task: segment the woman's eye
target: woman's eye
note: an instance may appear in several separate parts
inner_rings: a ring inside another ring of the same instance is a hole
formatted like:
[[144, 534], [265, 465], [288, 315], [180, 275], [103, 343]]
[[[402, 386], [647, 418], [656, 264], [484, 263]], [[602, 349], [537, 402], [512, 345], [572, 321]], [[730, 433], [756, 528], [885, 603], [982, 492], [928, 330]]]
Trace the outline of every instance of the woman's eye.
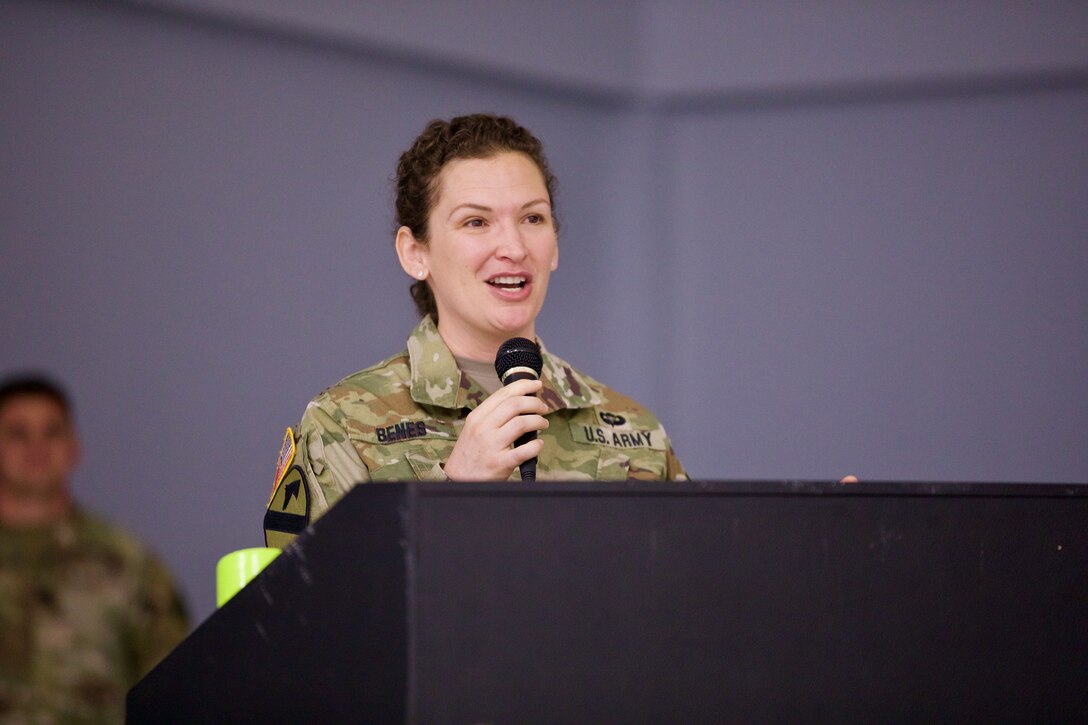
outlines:
[[531, 214], [526, 217], [526, 221], [531, 224], [540, 224], [544, 223], [545, 219], [543, 215], [539, 214]]
[[479, 218], [472, 218], [467, 220], [464, 224], [465, 226], [473, 228], [479, 228], [484, 226], [484, 221]]

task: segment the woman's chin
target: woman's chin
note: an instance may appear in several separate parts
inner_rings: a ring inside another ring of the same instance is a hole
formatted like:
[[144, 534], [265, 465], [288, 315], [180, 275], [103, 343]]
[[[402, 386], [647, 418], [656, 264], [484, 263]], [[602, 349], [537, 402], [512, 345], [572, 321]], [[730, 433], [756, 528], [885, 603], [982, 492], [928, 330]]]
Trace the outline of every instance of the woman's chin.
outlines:
[[534, 317], [526, 314], [514, 314], [502, 315], [493, 320], [492, 325], [493, 329], [507, 338], [519, 336], [530, 336], [532, 332], [533, 328]]

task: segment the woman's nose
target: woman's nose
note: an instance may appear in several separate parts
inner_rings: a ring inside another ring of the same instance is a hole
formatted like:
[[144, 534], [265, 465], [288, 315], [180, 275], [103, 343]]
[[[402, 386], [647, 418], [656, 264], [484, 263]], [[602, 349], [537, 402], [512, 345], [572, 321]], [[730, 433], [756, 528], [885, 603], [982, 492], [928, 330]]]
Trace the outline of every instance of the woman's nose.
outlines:
[[520, 230], [515, 225], [511, 227], [504, 227], [500, 232], [498, 244], [496, 250], [496, 256], [514, 261], [519, 261], [525, 257], [527, 253], [525, 241]]

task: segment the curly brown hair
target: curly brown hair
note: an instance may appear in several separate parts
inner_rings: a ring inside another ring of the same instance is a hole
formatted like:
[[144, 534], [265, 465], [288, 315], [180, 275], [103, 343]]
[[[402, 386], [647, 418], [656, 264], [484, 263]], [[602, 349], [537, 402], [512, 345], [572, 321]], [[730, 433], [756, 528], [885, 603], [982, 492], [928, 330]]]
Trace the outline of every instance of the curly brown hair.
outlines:
[[[535, 163], [544, 178], [554, 217], [556, 179], [550, 170], [540, 141], [530, 132], [508, 117], [480, 113], [455, 117], [447, 121], [439, 119], [432, 120], [399, 159], [397, 167], [395, 211], [397, 227], [408, 227], [416, 239], [426, 245], [429, 213], [437, 201], [439, 175], [446, 164], [454, 159], [483, 159], [508, 151], [524, 153]], [[411, 285], [411, 294], [421, 317], [429, 314], [437, 324], [438, 313], [434, 297], [428, 283], [420, 279]], [[558, 219], [555, 223], [558, 232]]]

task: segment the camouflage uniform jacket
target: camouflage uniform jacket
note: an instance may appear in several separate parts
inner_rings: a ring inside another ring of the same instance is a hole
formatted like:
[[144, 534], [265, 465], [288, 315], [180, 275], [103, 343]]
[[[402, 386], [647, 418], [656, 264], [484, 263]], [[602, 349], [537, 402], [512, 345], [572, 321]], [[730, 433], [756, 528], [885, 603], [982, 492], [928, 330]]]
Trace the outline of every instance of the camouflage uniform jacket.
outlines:
[[188, 626], [183, 604], [166, 570], [135, 539], [120, 530], [77, 510], [58, 524], [41, 529], [14, 530], [0, 526], [0, 723], [122, 723], [126, 692], [186, 635]]
[[[414, 480], [446, 480], [441, 465], [448, 459], [467, 416], [488, 394], [459, 368], [430, 317], [424, 317], [409, 337], [406, 351], [343, 379], [309, 403], [297, 432], [297, 452], [281, 454], [281, 468], [265, 520], [267, 545], [283, 547], [356, 484], [369, 481]], [[635, 402], [574, 369], [544, 349], [541, 398], [547, 403], [550, 427], [539, 435], [545, 442], [538, 461], [538, 480], [622, 480], [626, 479], [673, 480], [688, 478], [662, 426], [653, 414]]]

